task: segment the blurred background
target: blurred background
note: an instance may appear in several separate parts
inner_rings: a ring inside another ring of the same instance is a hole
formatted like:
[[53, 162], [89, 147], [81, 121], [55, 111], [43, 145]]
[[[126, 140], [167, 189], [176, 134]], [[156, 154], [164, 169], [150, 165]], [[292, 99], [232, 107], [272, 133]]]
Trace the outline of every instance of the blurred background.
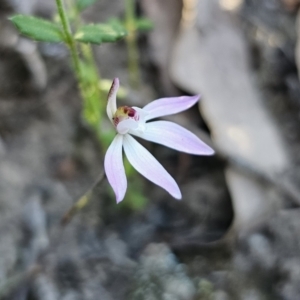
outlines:
[[[164, 191], [131, 171], [126, 199], [117, 206], [111, 189], [105, 180], [94, 189], [89, 201], [66, 225], [60, 225], [60, 220], [70, 208], [89, 188], [103, 170], [105, 147], [100, 146], [94, 133], [82, 118], [82, 103], [70, 62], [68, 50], [63, 44], [37, 43], [20, 36], [8, 18], [15, 13], [29, 14], [51, 19], [56, 15], [55, 0], [0, 0], [0, 299], [19, 300], [91, 299], [110, 300], [233, 300], [300, 299], [300, 88], [297, 68], [300, 63], [299, 25], [297, 19], [300, 0], [141, 0], [134, 2], [135, 18], [144, 18], [146, 30], [136, 31], [137, 53], [133, 52], [135, 65], [130, 64], [132, 49], [127, 40], [93, 47], [97, 68], [101, 74], [104, 92], [114, 77], [119, 77], [122, 86], [118, 105], [133, 105], [141, 107], [159, 97], [201, 94], [200, 104], [185, 112], [167, 118], [188, 128], [216, 150], [213, 157], [190, 156], [161, 146], [141, 141], [176, 179], [183, 193], [183, 201], [176, 201]], [[111, 18], [125, 19], [125, 1], [111, 0], [98, 0], [82, 12], [85, 22], [105, 22]]]

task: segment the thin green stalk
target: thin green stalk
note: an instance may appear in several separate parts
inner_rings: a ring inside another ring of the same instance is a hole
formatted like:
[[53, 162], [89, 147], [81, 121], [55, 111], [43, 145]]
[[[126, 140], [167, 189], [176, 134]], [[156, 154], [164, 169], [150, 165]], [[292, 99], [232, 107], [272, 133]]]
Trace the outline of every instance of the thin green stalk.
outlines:
[[[78, 49], [70, 27], [70, 21], [67, 14], [65, 5], [64, 0], [56, 0], [57, 8], [63, 29], [67, 44], [69, 48], [74, 69], [78, 82], [83, 102], [83, 117], [84, 119], [94, 131], [99, 141], [101, 146], [103, 146], [104, 134], [101, 129], [100, 125], [102, 116], [105, 109], [105, 104], [103, 94], [100, 88], [100, 75], [96, 65], [91, 46], [90, 45], [80, 44]], [[80, 12], [76, 10], [75, 13], [73, 23], [76, 29], [81, 26], [82, 21], [80, 17]], [[80, 50], [82, 55], [80, 57], [77, 50]]]
[[[69, 48], [74, 69], [79, 85], [80, 90], [84, 103], [85, 119], [89, 124], [96, 132], [98, 137], [100, 132], [99, 119], [100, 119], [99, 114], [100, 113], [99, 108], [95, 106], [95, 96], [98, 96], [99, 96], [100, 92], [95, 94], [92, 92], [93, 88], [90, 83], [84, 77], [82, 73], [81, 65], [87, 63], [80, 60], [76, 46], [76, 42], [73, 37], [70, 25], [65, 6], [63, 0], [56, 0], [57, 8], [63, 29], [65, 36], [67, 44]], [[89, 53], [90, 56], [87, 62], [94, 70], [95, 68], [92, 53]], [[97, 92], [98, 86], [98, 76], [95, 72], [94, 78], [96, 75], [95, 89]], [[78, 15], [76, 17], [78, 24], [81, 22], [78, 11], [77, 13]], [[85, 59], [86, 53], [83, 53]], [[86, 114], [85, 114], [87, 110], [90, 111]], [[101, 100], [97, 97], [97, 101]]]
[[[100, 144], [102, 144], [101, 139], [102, 133], [99, 125], [101, 121], [102, 116], [104, 109], [104, 96], [101, 90], [100, 85], [101, 78], [93, 53], [91, 45], [89, 44], [80, 43], [79, 45], [82, 55], [82, 63], [86, 64], [90, 70], [92, 76], [84, 79], [83, 82], [85, 83], [84, 88], [86, 92], [85, 103], [85, 107], [87, 106], [93, 110], [93, 118], [89, 112], [87, 117], [89, 122], [92, 126], [97, 134], [98, 139], [99, 137]], [[75, 9], [74, 21], [74, 25], [76, 29], [80, 28], [82, 25], [82, 21], [79, 10]]]
[[104, 99], [103, 94], [100, 87], [101, 85], [101, 76], [100, 72], [97, 67], [92, 48], [90, 44], [81, 44], [82, 53], [87, 62], [91, 67], [92, 68], [95, 81], [95, 85], [97, 86], [97, 90], [100, 103], [100, 104], [104, 104], [104, 102], [102, 100]]
[[[94, 74], [97, 79], [98, 82], [97, 85], [99, 87], [99, 91], [100, 99], [102, 99], [102, 94], [101, 90], [99, 86], [100, 85], [101, 77], [100, 73], [97, 67], [97, 66], [93, 53], [92, 49], [91, 44], [86, 44], [82, 43], [80, 44], [82, 53], [84, 57], [89, 64], [93, 69]], [[76, 8], [75, 15], [75, 25], [77, 29], [82, 25], [82, 21], [80, 16], [80, 12]]]
[[59, 14], [63, 29], [66, 38], [66, 42], [70, 50], [71, 55], [74, 68], [77, 78], [81, 86], [81, 79], [80, 62], [76, 47], [75, 41], [73, 37], [71, 29], [66, 12], [64, 5], [63, 0], [56, 0], [57, 9]]
[[129, 34], [126, 38], [128, 53], [128, 62], [129, 76], [130, 82], [133, 87], [138, 87], [140, 82], [139, 64], [139, 54], [137, 44], [136, 36], [135, 15], [135, 0], [126, 0], [125, 3], [125, 15], [126, 21], [125, 19], [127, 29]]

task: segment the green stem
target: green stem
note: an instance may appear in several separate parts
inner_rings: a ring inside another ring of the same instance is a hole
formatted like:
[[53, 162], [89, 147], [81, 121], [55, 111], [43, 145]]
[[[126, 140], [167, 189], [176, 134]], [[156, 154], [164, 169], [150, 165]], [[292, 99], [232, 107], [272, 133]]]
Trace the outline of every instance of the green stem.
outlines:
[[[82, 58], [79, 57], [76, 45], [76, 42], [72, 34], [70, 23], [63, 0], [56, 0], [57, 8], [63, 29], [66, 41], [65, 41], [70, 51], [74, 70], [78, 81], [79, 87], [83, 101], [83, 116], [86, 122], [92, 127], [100, 141], [100, 145], [102, 145], [102, 132], [100, 126], [101, 119], [104, 108], [102, 101], [102, 94], [99, 86], [100, 76], [97, 70], [92, 50], [90, 45], [82, 45], [80, 49], [82, 52]], [[81, 25], [81, 21], [79, 11], [75, 11], [75, 26], [79, 27]], [[90, 76], [86, 76], [82, 72], [87, 72], [87, 68]]]
[[140, 82], [139, 78], [140, 78], [138, 61], [139, 63], [139, 55], [136, 38], [135, 15], [135, 0], [126, 0], [125, 4], [126, 26], [127, 29], [129, 33], [126, 39], [128, 52], [128, 62], [129, 76], [130, 82], [133, 87], [138, 87]]
[[77, 78], [81, 86], [81, 79], [80, 62], [76, 47], [75, 41], [73, 37], [71, 29], [66, 12], [64, 5], [63, 0], [56, 0], [57, 9], [59, 14], [63, 29], [66, 38], [66, 42], [70, 50], [71, 55], [74, 68]]
[[[105, 108], [104, 105], [104, 96], [100, 88], [101, 80], [101, 76], [96, 63], [93, 53], [91, 45], [89, 44], [80, 43], [79, 45], [82, 56], [82, 61], [86, 64], [91, 68], [91, 77], [89, 77], [89, 81], [85, 83], [85, 88], [87, 91], [91, 91], [91, 87], [94, 92], [87, 95], [86, 94], [84, 106], [89, 105], [93, 110], [96, 120], [91, 121], [90, 118], [88, 121], [92, 126], [96, 132], [101, 142], [101, 135], [102, 133], [99, 125], [101, 121], [102, 114]], [[82, 21], [80, 15], [80, 11], [76, 8], [74, 18], [74, 25], [76, 29], [80, 28], [82, 25]]]
[[[93, 69], [94, 75], [97, 81], [97, 85], [99, 88], [99, 93], [100, 95], [99, 100], [102, 99], [102, 95], [103, 96], [100, 88], [101, 76], [100, 72], [97, 67], [97, 66], [93, 53], [91, 44], [87, 44], [81, 43], [80, 46], [83, 56], [85, 59]], [[80, 16], [80, 12], [76, 9], [75, 14], [75, 25], [77, 29], [81, 27], [82, 25], [82, 21]]]

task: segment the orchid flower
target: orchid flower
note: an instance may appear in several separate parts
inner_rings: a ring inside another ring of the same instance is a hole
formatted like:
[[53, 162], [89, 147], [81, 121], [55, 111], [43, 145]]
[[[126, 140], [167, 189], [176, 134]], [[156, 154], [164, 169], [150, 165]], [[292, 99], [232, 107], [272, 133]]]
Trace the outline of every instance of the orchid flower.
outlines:
[[132, 135], [190, 154], [203, 155], [212, 155], [214, 151], [191, 132], [173, 122], [158, 120], [160, 121], [147, 122], [156, 118], [181, 112], [191, 107], [199, 100], [199, 96], [184, 96], [158, 99], [148, 104], [143, 108], [123, 106], [117, 108], [116, 101], [117, 92], [119, 87], [119, 80], [115, 77], [108, 95], [107, 110], [108, 117], [116, 130], [117, 134], [106, 152], [104, 165], [107, 178], [115, 193], [117, 203], [121, 202], [124, 198], [127, 187], [127, 180], [123, 163], [122, 148], [123, 148], [129, 162], [137, 171], [149, 180], [164, 189], [176, 199], [181, 199], [182, 197], [179, 187], [175, 181], [159, 162], [155, 159], [153, 155], [132, 137]]

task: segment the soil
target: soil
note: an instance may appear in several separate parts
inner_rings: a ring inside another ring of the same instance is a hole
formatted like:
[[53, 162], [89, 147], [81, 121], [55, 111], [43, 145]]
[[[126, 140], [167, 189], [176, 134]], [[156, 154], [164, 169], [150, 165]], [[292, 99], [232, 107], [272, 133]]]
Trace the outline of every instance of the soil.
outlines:
[[[81, 100], [69, 62], [68, 52], [63, 45], [36, 44], [34, 64], [42, 63], [46, 72], [37, 74], [16, 47], [3, 38], [0, 45], [0, 299], [20, 300], [85, 299], [177, 300], [277, 299], [300, 300], [300, 209], [274, 187], [273, 191], [286, 204], [259, 227], [242, 236], [228, 237], [227, 233], [234, 219], [234, 213], [223, 169], [229, 163], [219, 156], [209, 157], [189, 156], [158, 145], [144, 144], [177, 180], [183, 194], [183, 201], [176, 201], [164, 191], [136, 174], [129, 187], [137, 190], [142, 204], [138, 204], [133, 192], [118, 206], [106, 179], [95, 188], [90, 201], [65, 227], [60, 226], [60, 220], [76, 200], [85, 193], [103, 170], [104, 153], [92, 131], [81, 118]], [[241, 20], [251, 56], [254, 75], [264, 96], [265, 104], [279, 126], [293, 164], [289, 174], [295, 184], [300, 183], [300, 139], [299, 102], [300, 88], [294, 54], [297, 40], [296, 27], [297, 4], [285, 6], [282, 0], [245, 0], [235, 16]], [[139, 35], [141, 79], [143, 84], [139, 90], [130, 92], [125, 41], [94, 47], [97, 64], [103, 78], [119, 77], [121, 82], [129, 91], [127, 98], [122, 101], [142, 106], [155, 98], [169, 95], [171, 79], [165, 86], [157, 79], [165, 76], [153, 56], [147, 32]], [[99, 1], [84, 13], [84, 19], [102, 23], [112, 16], [123, 17], [124, 11], [121, 1]], [[6, 1], [1, 8], [0, 31], [8, 30], [10, 37], [19, 38], [6, 17], [18, 11], [18, 5]], [[184, 118], [208, 134], [210, 130], [204, 122], [196, 106]], [[32, 13], [51, 15], [54, 9], [44, 1], [29, 1]], [[266, 33], [266, 38], [258, 41], [253, 33], [259, 29]], [[47, 82], [43, 88], [35, 79], [46, 74]], [[280, 39], [280, 45], [267, 42], [270, 36]], [[179, 94], [188, 93], [173, 85], [171, 90]], [[144, 14], [142, 6], [138, 4], [137, 13]]]

